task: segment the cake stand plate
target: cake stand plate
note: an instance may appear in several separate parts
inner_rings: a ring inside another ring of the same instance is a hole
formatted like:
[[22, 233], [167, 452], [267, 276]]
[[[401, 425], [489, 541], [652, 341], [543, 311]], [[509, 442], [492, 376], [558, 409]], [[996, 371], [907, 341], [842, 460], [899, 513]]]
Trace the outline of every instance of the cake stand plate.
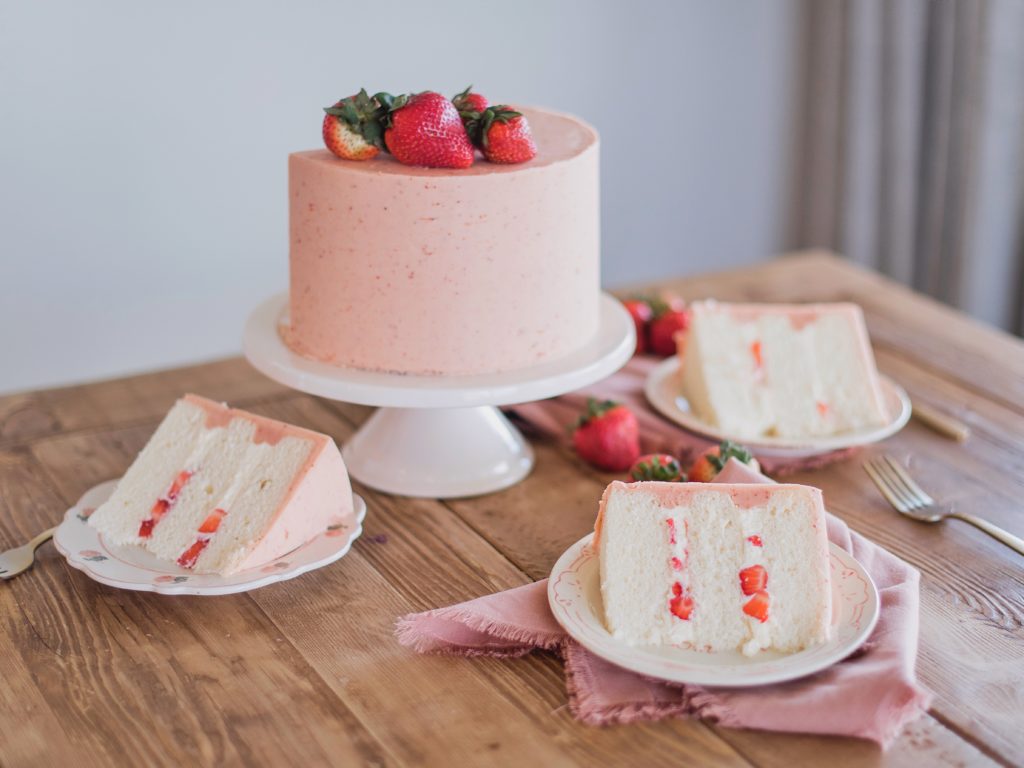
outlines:
[[613, 373], [628, 361], [636, 347], [633, 321], [617, 299], [602, 293], [598, 331], [586, 345], [566, 356], [537, 365], [501, 373], [460, 376], [430, 376], [383, 373], [334, 366], [297, 355], [282, 340], [278, 328], [287, 323], [288, 295], [284, 292], [264, 301], [250, 315], [244, 333], [244, 353], [252, 365], [270, 378], [293, 389], [334, 400], [381, 407], [344, 446], [342, 452], [351, 476], [364, 484], [381, 491], [404, 496], [442, 498], [473, 496], [504, 489], [522, 480], [533, 466], [533, 454], [526, 440], [496, 407], [552, 397], [593, 383]]

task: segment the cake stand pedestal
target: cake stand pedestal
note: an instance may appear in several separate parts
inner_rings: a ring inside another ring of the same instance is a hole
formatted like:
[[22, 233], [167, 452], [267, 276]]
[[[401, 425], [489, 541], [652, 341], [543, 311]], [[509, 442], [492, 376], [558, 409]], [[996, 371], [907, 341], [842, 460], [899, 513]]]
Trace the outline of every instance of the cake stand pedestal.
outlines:
[[600, 325], [594, 337], [583, 347], [557, 360], [508, 372], [466, 376], [424, 376], [381, 373], [333, 366], [296, 355], [281, 339], [278, 327], [287, 322], [288, 296], [282, 293], [263, 302], [250, 314], [244, 333], [244, 353], [251, 364], [265, 375], [293, 389], [334, 400], [380, 407], [343, 447], [342, 453], [351, 476], [363, 484], [381, 491], [402, 496], [448, 498], [479, 495], [506, 488], [522, 480], [533, 467], [533, 451], [520, 433], [496, 407], [553, 397], [600, 380], [619, 369], [631, 357], [636, 342], [633, 320], [617, 300], [606, 294], [600, 296]]

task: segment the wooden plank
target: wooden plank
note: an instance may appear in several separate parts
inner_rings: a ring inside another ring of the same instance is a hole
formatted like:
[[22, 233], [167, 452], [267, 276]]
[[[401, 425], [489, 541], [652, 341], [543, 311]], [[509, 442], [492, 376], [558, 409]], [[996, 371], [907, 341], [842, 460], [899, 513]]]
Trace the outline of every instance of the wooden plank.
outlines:
[[[27, 693], [43, 712], [27, 720], [19, 718], [25, 707], [0, 696], [0, 719], [6, 731], [18, 723], [19, 739], [0, 742], [0, 765], [20, 762], [44, 743], [44, 763], [54, 764], [71, 749], [86, 763], [166, 765], [263, 762], [268, 764], [350, 762], [387, 764], [392, 759], [246, 596], [186, 599], [120, 591], [96, 583], [66, 565], [49, 545], [32, 572], [0, 586], [7, 619], [0, 630], [8, 668], [19, 691], [31, 680], [36, 690]], [[73, 499], [61, 498], [49, 489], [35, 460], [26, 454], [0, 451], [0, 548], [22, 541], [42, 525], [56, 522]], [[54, 718], [61, 725], [49, 729]]]
[[135, 376], [31, 393], [24, 393], [0, 397], [0, 447], [15, 445], [42, 436], [93, 428], [106, 428], [151, 421], [162, 416], [176, 399], [188, 391], [241, 406], [269, 398], [289, 394], [289, 390], [258, 373], [240, 357], [225, 360]]

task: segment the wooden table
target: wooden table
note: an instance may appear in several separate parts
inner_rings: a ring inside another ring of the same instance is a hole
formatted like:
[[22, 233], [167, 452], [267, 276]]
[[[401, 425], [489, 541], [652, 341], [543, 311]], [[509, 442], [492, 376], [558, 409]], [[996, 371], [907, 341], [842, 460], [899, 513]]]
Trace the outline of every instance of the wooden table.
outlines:
[[[590, 529], [606, 476], [586, 468], [562, 445], [539, 442], [533, 475], [506, 492], [467, 500], [409, 500], [358, 489], [370, 504], [365, 534], [341, 562], [298, 579], [245, 594], [215, 598], [173, 598], [114, 590], [71, 570], [48, 544], [33, 570], [0, 586], [0, 766], [150, 764], [532, 765], [876, 765], [1014, 764], [1024, 761], [1024, 558], [958, 521], [932, 528], [898, 518], [868, 481], [857, 459], [795, 478], [823, 488], [831, 512], [922, 570], [921, 680], [937, 694], [930, 714], [909, 727], [888, 754], [858, 740], [746, 732], [685, 720], [597, 729], [580, 725], [568, 713], [560, 661], [545, 653], [510, 661], [416, 656], [393, 641], [392, 626], [399, 614], [441, 606], [545, 577], [560, 552]], [[913, 395], [971, 424], [973, 436], [958, 445], [914, 423], [879, 448], [906, 460], [931, 493], [1024, 536], [1024, 343], [823, 253], [795, 255], [751, 269], [665, 284], [685, 297], [776, 301], [853, 300], [864, 306], [880, 367]], [[370, 409], [325, 401], [283, 388], [234, 359], [118, 380], [0, 398], [0, 550], [17, 544], [56, 522], [85, 489], [123, 472], [173, 401], [188, 390], [347, 440]]]

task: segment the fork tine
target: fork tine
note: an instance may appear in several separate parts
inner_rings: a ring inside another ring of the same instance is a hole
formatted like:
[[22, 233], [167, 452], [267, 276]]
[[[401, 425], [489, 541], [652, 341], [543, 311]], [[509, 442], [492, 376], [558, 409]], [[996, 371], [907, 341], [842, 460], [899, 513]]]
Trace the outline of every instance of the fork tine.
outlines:
[[889, 481], [889, 485], [899, 493], [906, 502], [907, 506], [912, 510], [928, 506], [923, 499], [910, 488], [887, 462], [879, 458], [878, 465], [879, 472]]
[[897, 462], [887, 455], [883, 455], [883, 457], [910, 490], [916, 494], [921, 499], [925, 506], [932, 506], [935, 502], [912, 478], [899, 462]]
[[902, 512], [910, 511], [904, 501], [890, 489], [888, 483], [884, 480], [871, 460], [867, 460], [863, 465], [863, 467], [876, 486], [885, 498], [897, 511]]
[[876, 463], [876, 467], [880, 474], [886, 479], [890, 486], [895, 491], [901, 494], [910, 510], [915, 510], [926, 506], [922, 498], [906, 485], [888, 462], [884, 461], [884, 457], [878, 459]]

